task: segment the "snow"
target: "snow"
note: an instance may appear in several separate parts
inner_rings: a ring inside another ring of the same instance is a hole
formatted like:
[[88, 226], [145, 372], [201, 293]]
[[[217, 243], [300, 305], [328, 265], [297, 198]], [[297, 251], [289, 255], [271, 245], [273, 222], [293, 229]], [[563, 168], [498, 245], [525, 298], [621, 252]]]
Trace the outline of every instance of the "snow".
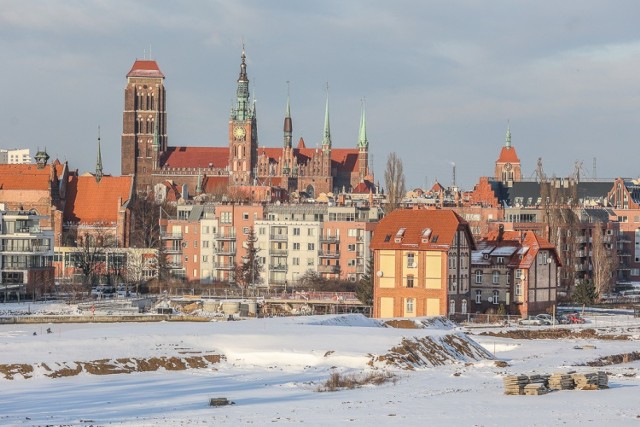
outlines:
[[[598, 369], [579, 365], [605, 356], [640, 350], [640, 320], [624, 314], [602, 317], [586, 312], [587, 323], [573, 328], [601, 326], [602, 330], [632, 336], [631, 340], [575, 339], [516, 340], [507, 338], [479, 335], [482, 331], [500, 331], [496, 328], [462, 328], [439, 319], [420, 329], [394, 329], [380, 321], [357, 315], [296, 317], [246, 320], [233, 322], [192, 322], [47, 324], [0, 325], [0, 364], [70, 363], [120, 358], [178, 357], [201, 354], [222, 354], [226, 359], [210, 368], [175, 371], [163, 370], [112, 375], [83, 374], [52, 379], [39, 367], [28, 380], [19, 376], [9, 381], [0, 374], [0, 425], [15, 426], [56, 425], [115, 425], [132, 426], [300, 424], [314, 426], [351, 424], [356, 425], [409, 425], [428, 424], [461, 426], [522, 425], [526, 426], [571, 425], [637, 425], [640, 415], [637, 403], [640, 394], [639, 361], [599, 368], [609, 373], [610, 389], [595, 391], [561, 390], [541, 396], [505, 396], [501, 376], [508, 374], [550, 373], [571, 370], [590, 372]], [[440, 338], [448, 334], [464, 337], [464, 333], [509, 366], [497, 367], [494, 360], [484, 359], [404, 370], [377, 362], [370, 366], [372, 355], [384, 355], [406, 338]], [[317, 389], [333, 372], [356, 373], [374, 370], [394, 372], [396, 381], [357, 389], [318, 393]], [[33, 312], [73, 312], [73, 306], [28, 307]], [[226, 397], [236, 405], [210, 408], [207, 401], [214, 397]], [[21, 312], [17, 304], [0, 305], [0, 313]], [[596, 348], [574, 349], [589, 343]]]

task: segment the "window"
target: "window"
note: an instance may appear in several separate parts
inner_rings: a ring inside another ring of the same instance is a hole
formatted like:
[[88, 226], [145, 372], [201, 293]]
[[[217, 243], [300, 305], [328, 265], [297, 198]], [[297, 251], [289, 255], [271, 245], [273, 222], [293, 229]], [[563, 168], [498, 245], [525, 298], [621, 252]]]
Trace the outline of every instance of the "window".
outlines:
[[184, 260], [186, 262], [188, 262], [189, 258], [188, 255], [185, 255]]
[[354, 244], [349, 244], [348, 247], [348, 251], [350, 252], [354, 252], [356, 249], [356, 245]]
[[495, 290], [493, 292], [493, 304], [496, 305], [498, 304], [499, 296], [499, 291]]
[[499, 271], [493, 271], [492, 278], [492, 283], [495, 284], [499, 284], [500, 279], [500, 275]]
[[194, 248], [197, 248], [198, 246], [198, 241], [196, 240], [194, 240]]
[[414, 286], [414, 277], [413, 275], [409, 275], [407, 276], [407, 280], [406, 282], [407, 288], [413, 288]]
[[293, 243], [293, 250], [300, 250], [300, 243]]
[[413, 313], [414, 311], [414, 299], [412, 298], [407, 298], [406, 301], [406, 312], [409, 313]]
[[497, 257], [497, 263], [499, 264], [503, 264], [504, 262], [504, 258], [502, 257]]
[[522, 284], [520, 283], [516, 283], [515, 286], [515, 296], [522, 296]]
[[475, 275], [475, 283], [479, 284], [482, 283], [482, 270], [476, 270]]
[[307, 266], [314, 266], [315, 263], [315, 259], [313, 258], [307, 258]]
[[202, 229], [202, 233], [204, 234], [208, 234], [209, 232], [209, 226], [203, 226]]
[[257, 234], [261, 235], [265, 235], [266, 233], [266, 227], [259, 227], [259, 233]]
[[467, 312], [467, 300], [462, 300], [461, 305], [461, 312], [462, 314], [466, 314]]
[[243, 234], [248, 235], [250, 230], [250, 227], [243, 227]]
[[203, 255], [202, 258], [202, 262], [204, 263], [208, 262], [208, 257], [207, 255]]
[[509, 272], [507, 272], [506, 277], [506, 284], [509, 285], [511, 283], [510, 276]]
[[481, 290], [476, 290], [475, 296], [475, 300], [476, 304], [481, 304]]
[[243, 220], [249, 220], [249, 213], [247, 212], [243, 212]]
[[294, 266], [298, 266], [300, 265], [300, 261], [299, 258], [295, 257], [292, 260], [292, 262]]
[[356, 237], [357, 235], [357, 229], [348, 229], [348, 237]]
[[416, 267], [415, 262], [415, 254], [413, 253], [408, 253], [407, 256], [407, 267], [410, 268], [414, 268]]
[[315, 230], [312, 228], [308, 228], [307, 231], [307, 235], [310, 236], [314, 236], [315, 234]]
[[232, 220], [231, 217], [231, 212], [221, 212], [220, 222], [226, 224], [231, 224]]
[[315, 244], [313, 243], [308, 243], [308, 250], [311, 251], [315, 250]]
[[209, 241], [204, 240], [206, 241], [202, 241], [202, 247], [205, 248], [209, 248]]
[[455, 314], [455, 300], [451, 299], [449, 305], [449, 314]]
[[300, 228], [296, 228], [298, 227], [294, 228], [293, 229], [293, 235], [295, 236], [299, 236], [300, 234]]
[[516, 269], [515, 273], [515, 277], [516, 279], [520, 279], [522, 276], [522, 269]]

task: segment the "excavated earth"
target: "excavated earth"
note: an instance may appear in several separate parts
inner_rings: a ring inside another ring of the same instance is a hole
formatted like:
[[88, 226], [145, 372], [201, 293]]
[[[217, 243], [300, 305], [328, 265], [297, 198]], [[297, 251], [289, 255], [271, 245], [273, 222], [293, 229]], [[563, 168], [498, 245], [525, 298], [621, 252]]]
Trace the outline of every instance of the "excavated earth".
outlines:
[[582, 329], [578, 330], [565, 328], [550, 328], [546, 329], [527, 329], [507, 330], [499, 332], [486, 331], [477, 335], [491, 336], [515, 339], [563, 339], [567, 338], [590, 339], [613, 340], [628, 340], [633, 339], [628, 335], [620, 335], [600, 333], [594, 329]]

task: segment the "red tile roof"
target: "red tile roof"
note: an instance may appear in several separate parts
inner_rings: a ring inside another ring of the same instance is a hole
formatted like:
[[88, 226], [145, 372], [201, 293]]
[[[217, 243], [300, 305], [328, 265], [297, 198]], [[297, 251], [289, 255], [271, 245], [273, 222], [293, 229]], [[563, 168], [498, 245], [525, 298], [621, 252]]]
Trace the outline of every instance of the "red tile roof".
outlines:
[[373, 183], [367, 180], [363, 181], [361, 181], [352, 191], [352, 193], [357, 194], [367, 194], [371, 192], [375, 192], [375, 187]]
[[[42, 169], [38, 169], [36, 164], [0, 164], [0, 190], [50, 190], [51, 165], [47, 165]], [[60, 164], [55, 165], [57, 175], [61, 176], [64, 166]]]
[[520, 161], [517, 155], [514, 147], [509, 147], [503, 146], [500, 153], [498, 160], [498, 162], [503, 163], [509, 162], [510, 163], [519, 163]]
[[[535, 260], [537, 255], [540, 250], [550, 250], [552, 254], [555, 258], [558, 265], [562, 265], [555, 246], [546, 239], [537, 235], [531, 231], [504, 231], [502, 237], [501, 243], [507, 244], [511, 243], [519, 247], [527, 248], [528, 250], [521, 259], [518, 258], [514, 260], [515, 265], [521, 268], [529, 268]], [[499, 231], [489, 232], [485, 240], [492, 244], [497, 242]]]
[[127, 77], [150, 77], [165, 78], [164, 74], [160, 70], [155, 60], [136, 60], [133, 65], [130, 71], [128, 72]]
[[212, 176], [206, 176], [203, 183], [203, 191], [206, 193], [214, 193], [216, 194], [227, 193], [229, 180], [228, 176], [222, 176], [214, 175]]
[[229, 163], [229, 147], [169, 147], [165, 153], [161, 162], [162, 167], [173, 168], [207, 168], [211, 166], [215, 168], [226, 168]]
[[[345, 172], [353, 172], [357, 171], [359, 150], [355, 148], [331, 148], [331, 158], [333, 165], [338, 171]], [[293, 153], [297, 160], [301, 164], [305, 164], [319, 152], [319, 149], [311, 148], [294, 148]], [[283, 150], [282, 148], [262, 147], [258, 151], [258, 155], [264, 155], [268, 156], [270, 160], [277, 161], [282, 157]]]
[[133, 179], [131, 176], [103, 176], [100, 182], [96, 182], [95, 177], [91, 175], [79, 176], [74, 174], [69, 176], [67, 185], [66, 202], [64, 213], [64, 221], [79, 223], [113, 223], [117, 222], [120, 198], [123, 205], [130, 197]]
[[306, 148], [306, 146], [303, 138], [301, 137], [299, 140], [297, 148], [299, 149], [302, 148]]
[[467, 236], [473, 248], [473, 242], [469, 228], [466, 222], [452, 210], [416, 209], [398, 209], [388, 214], [376, 225], [370, 246], [373, 249], [391, 249], [440, 250], [447, 250], [453, 243], [455, 233], [461, 225], [466, 226]]

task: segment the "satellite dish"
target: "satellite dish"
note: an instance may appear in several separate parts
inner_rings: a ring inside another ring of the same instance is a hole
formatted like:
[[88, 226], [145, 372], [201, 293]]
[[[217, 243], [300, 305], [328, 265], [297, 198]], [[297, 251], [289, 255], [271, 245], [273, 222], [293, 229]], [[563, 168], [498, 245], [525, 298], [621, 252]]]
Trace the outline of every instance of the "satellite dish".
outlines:
[[381, 271], [379, 271], [375, 274], [379, 277], [383, 277], [383, 272]]

